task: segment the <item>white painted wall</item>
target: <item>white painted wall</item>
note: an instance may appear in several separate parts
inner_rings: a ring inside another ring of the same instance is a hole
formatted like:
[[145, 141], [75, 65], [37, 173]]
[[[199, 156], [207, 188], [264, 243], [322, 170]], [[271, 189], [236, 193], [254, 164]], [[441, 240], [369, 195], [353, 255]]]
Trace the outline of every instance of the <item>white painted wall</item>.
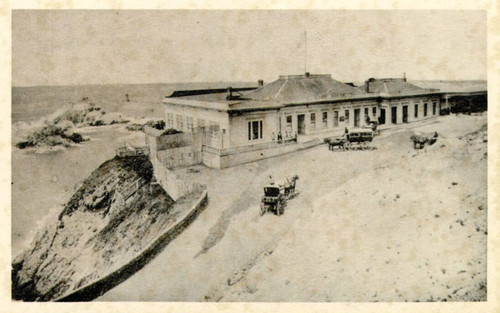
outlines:
[[227, 112], [223, 112], [211, 109], [207, 109], [174, 104], [164, 102], [165, 110], [165, 119], [168, 124], [168, 113], [172, 113], [174, 117], [173, 118], [174, 126], [173, 128], [177, 129], [177, 116], [178, 115], [182, 116], [183, 120], [183, 129], [178, 129], [186, 132], [191, 130], [186, 128], [187, 124], [185, 119], [190, 116], [193, 120], [193, 127], [199, 127], [198, 120], [205, 120], [205, 126], [209, 126], [209, 122], [211, 121], [219, 125], [220, 129], [226, 129], [226, 132], [229, 128], [229, 118]]
[[[269, 142], [273, 142], [273, 132], [274, 134], [274, 140], [277, 140], [278, 128], [278, 123], [279, 123], [277, 111], [263, 111], [259, 112], [247, 113], [240, 116], [234, 116], [230, 118], [229, 133], [229, 146], [225, 147], [231, 147], [247, 145]], [[263, 137], [261, 139], [253, 140], [248, 140], [248, 123], [253, 121], [262, 121], [262, 133]]]

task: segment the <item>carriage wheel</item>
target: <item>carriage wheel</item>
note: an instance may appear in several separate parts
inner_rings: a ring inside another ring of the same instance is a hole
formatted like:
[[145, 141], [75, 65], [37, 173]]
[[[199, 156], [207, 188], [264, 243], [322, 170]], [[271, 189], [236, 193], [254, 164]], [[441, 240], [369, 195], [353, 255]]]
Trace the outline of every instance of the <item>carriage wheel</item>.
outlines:
[[349, 150], [351, 147], [351, 143], [350, 142], [346, 142], [345, 144], [344, 142], [344, 148], [345, 150]]
[[364, 142], [361, 144], [361, 148], [364, 150], [369, 150], [370, 148], [370, 146], [368, 142]]

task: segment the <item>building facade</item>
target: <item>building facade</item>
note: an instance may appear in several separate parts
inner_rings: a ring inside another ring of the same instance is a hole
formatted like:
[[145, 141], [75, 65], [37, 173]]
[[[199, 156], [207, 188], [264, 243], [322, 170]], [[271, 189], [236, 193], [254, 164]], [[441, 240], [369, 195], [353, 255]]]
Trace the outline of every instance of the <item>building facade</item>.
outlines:
[[409, 83], [404, 79], [369, 79], [360, 87], [342, 83], [333, 79], [330, 75], [284, 75], [266, 85], [259, 81], [259, 87], [251, 88], [215, 90], [178, 91], [163, 100], [167, 128], [172, 128], [185, 132], [203, 132], [203, 163], [209, 166], [219, 168], [252, 161], [301, 149], [320, 142], [324, 138], [342, 134], [347, 129], [364, 126], [373, 121], [377, 121], [381, 128], [432, 118], [440, 114], [442, 101], [444, 94], [438, 90], [422, 88]]

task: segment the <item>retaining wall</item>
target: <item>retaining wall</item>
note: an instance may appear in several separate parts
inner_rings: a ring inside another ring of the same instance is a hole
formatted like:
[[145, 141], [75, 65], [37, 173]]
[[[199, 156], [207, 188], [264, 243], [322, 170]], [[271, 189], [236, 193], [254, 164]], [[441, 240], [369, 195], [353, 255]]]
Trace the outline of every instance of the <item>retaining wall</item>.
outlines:
[[220, 149], [216, 149], [205, 146], [203, 146], [203, 162], [206, 166], [214, 168], [224, 168], [268, 158], [277, 156], [305, 149], [321, 144], [323, 141], [318, 139], [302, 143], [285, 144], [269, 143], [258, 145], [252, 147], [248, 146], [238, 148]]
[[146, 248], [139, 252], [137, 256], [126, 263], [113, 270], [108, 274], [99, 279], [55, 300], [56, 301], [65, 302], [90, 301], [98, 297], [125, 280], [139, 270], [153, 258], [171, 241], [187, 227], [200, 213], [206, 206], [208, 199], [206, 187], [200, 196], [194, 203], [190, 210], [178, 218], [177, 222], [162, 233]]
[[194, 187], [193, 185], [180, 178], [174, 173], [171, 171], [161, 162], [154, 156], [150, 156], [150, 159], [153, 165], [154, 175], [157, 181], [162, 187], [170, 196], [174, 201], [186, 194], [192, 191]]
[[228, 153], [221, 149], [220, 160], [220, 167], [224, 168], [263, 159], [277, 156], [301, 150], [309, 148], [317, 145], [323, 142], [320, 140], [315, 140], [300, 144], [280, 145], [266, 149], [261, 149], [254, 151], [238, 152], [234, 152]]
[[201, 148], [199, 149], [195, 146], [186, 146], [182, 147], [160, 150], [157, 153], [157, 157], [161, 164], [165, 165], [168, 168], [184, 167], [199, 164], [202, 162], [202, 157]]

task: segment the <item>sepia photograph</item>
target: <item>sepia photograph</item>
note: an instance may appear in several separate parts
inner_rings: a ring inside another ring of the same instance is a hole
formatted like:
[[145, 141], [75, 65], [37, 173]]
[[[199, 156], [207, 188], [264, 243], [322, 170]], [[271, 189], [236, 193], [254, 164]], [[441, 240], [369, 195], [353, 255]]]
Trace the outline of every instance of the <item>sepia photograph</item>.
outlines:
[[488, 153], [487, 10], [50, 10], [16, 9], [11, 12], [12, 35], [11, 128], [11, 299], [15, 302], [253, 302], [262, 303], [487, 302], [489, 294], [488, 265]]

